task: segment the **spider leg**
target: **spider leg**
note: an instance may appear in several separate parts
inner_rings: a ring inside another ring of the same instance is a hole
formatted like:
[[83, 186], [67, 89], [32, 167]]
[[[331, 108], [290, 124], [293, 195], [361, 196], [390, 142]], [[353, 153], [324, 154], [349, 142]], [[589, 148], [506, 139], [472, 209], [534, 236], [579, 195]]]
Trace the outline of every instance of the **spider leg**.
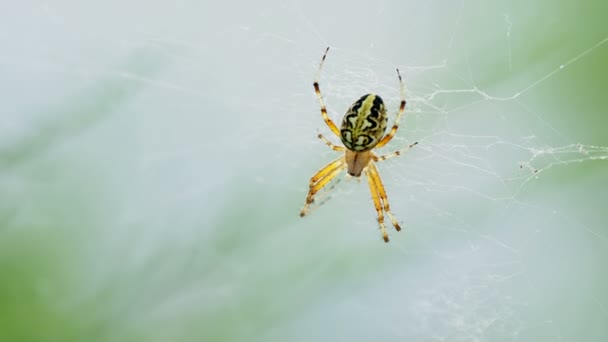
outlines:
[[340, 152], [344, 152], [346, 148], [342, 146], [335, 145], [332, 143], [326, 138], [321, 134], [319, 134], [318, 137], [320, 139], [328, 146], [329, 146], [332, 150]]
[[377, 220], [384, 240], [387, 244], [389, 241], [388, 234], [385, 227], [384, 222], [384, 218], [382, 206], [375, 180], [369, 167], [366, 171], [366, 175], [368, 179], [368, 182], [374, 206], [377, 212]]
[[315, 173], [311, 178], [309, 184], [309, 189], [308, 194], [306, 198], [306, 202], [300, 213], [301, 218], [306, 215], [308, 211], [310, 206], [314, 201], [314, 195], [317, 193], [342, 171], [346, 166], [344, 156], [342, 156], [331, 162]]
[[399, 123], [401, 118], [404, 113], [406, 104], [405, 95], [405, 89], [403, 81], [400, 73], [398, 68], [396, 69], [400, 84], [400, 96], [401, 100], [399, 110], [395, 121], [390, 131], [380, 140], [376, 146], [376, 148], [382, 147], [388, 143], [393, 138], [397, 131], [399, 127]]
[[307, 215], [309, 215], [315, 210], [319, 208], [332, 199], [331, 193], [342, 180], [340, 177], [336, 177], [331, 181], [321, 190], [316, 194], [313, 203], [308, 207]]
[[374, 162], [382, 161], [384, 160], [393, 158], [402, 154], [418, 144], [418, 142], [415, 142], [399, 150], [393, 152], [386, 155], [378, 156], [374, 154], [372, 154], [372, 158]]
[[315, 92], [321, 107], [321, 114], [325, 122], [330, 129], [336, 136], [340, 137], [340, 132], [338, 128], [332, 120], [328, 115], [327, 111], [326, 106], [322, 97], [319, 85], [319, 81], [321, 72], [328, 52], [330, 47], [327, 47], [321, 61], [313, 84]]
[[389, 240], [384, 223], [383, 209], [389, 217], [393, 226], [394, 226], [397, 231], [401, 230], [396, 218], [391, 212], [388, 199], [378, 171], [374, 163], [370, 163], [366, 172], [374, 205], [378, 215], [378, 222], [385, 242], [389, 242]]

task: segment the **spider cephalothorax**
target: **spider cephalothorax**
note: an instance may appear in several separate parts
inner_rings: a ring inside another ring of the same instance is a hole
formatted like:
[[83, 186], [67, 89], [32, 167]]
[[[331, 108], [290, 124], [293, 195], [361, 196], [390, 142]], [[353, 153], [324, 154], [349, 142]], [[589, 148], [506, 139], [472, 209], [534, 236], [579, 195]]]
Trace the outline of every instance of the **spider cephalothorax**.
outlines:
[[364, 172], [367, 177], [374, 205], [377, 212], [377, 220], [385, 242], [389, 241], [384, 222], [384, 212], [388, 215], [395, 229], [399, 231], [400, 227], [396, 219], [390, 210], [388, 199], [375, 163], [398, 155], [417, 144], [416, 142], [402, 149], [387, 155], [378, 156], [372, 150], [386, 145], [395, 135], [399, 126], [399, 121], [405, 110], [405, 91], [402, 79], [398, 69], [397, 73], [399, 78], [401, 100], [396, 120], [388, 134], [384, 135], [387, 127], [387, 118], [385, 106], [380, 96], [373, 94], [364, 95], [349, 108], [344, 116], [340, 130], [329, 116], [321, 94], [318, 80], [329, 48], [327, 48], [319, 66], [316, 78], [313, 85], [321, 107], [321, 114], [325, 122], [333, 133], [341, 140], [344, 146], [334, 145], [322, 135], [317, 136], [335, 151], [344, 152], [344, 154], [328, 164], [312, 176], [309, 183], [309, 189], [305, 204], [301, 211], [300, 216], [305, 216], [310, 206], [314, 201], [314, 196], [345, 169], [350, 175], [358, 177]]

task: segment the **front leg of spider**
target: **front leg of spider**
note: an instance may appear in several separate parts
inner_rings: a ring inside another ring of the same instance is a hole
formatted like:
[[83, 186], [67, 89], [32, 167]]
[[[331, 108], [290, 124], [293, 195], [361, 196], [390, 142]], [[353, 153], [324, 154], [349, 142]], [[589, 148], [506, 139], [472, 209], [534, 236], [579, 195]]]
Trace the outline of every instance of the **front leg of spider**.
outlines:
[[384, 213], [388, 216], [392, 224], [397, 231], [402, 230], [397, 220], [390, 210], [389, 202], [379, 173], [375, 163], [397, 156], [416, 145], [417, 141], [403, 149], [384, 156], [378, 156], [371, 150], [385, 145], [394, 137], [399, 127], [399, 121], [404, 112], [406, 103], [404, 85], [398, 68], [397, 72], [400, 84], [400, 92], [401, 98], [399, 110], [396, 119], [389, 133], [385, 135], [388, 120], [384, 103], [381, 97], [375, 94], [367, 94], [363, 96], [350, 106], [343, 118], [339, 129], [329, 116], [320, 91], [319, 80], [321, 71], [329, 49], [327, 48], [319, 66], [316, 78], [313, 84], [321, 109], [322, 118], [332, 132], [341, 139], [343, 146], [336, 145], [320, 134], [318, 137], [331, 149], [343, 155], [326, 165], [311, 177], [306, 202], [300, 213], [302, 217], [307, 214], [310, 206], [314, 201], [314, 196], [336, 177], [345, 169], [349, 175], [359, 178], [364, 172], [368, 182], [372, 199], [377, 215], [377, 221], [385, 242], [390, 242], [384, 222]]

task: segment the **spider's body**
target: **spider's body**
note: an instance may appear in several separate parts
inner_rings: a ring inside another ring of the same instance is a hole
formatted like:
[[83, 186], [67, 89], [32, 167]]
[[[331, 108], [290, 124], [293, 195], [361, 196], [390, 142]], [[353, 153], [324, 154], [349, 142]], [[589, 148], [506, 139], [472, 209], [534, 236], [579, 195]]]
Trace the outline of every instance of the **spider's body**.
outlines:
[[320, 92], [318, 80], [329, 48], [327, 48], [320, 64], [316, 79], [313, 85], [321, 107], [321, 114], [325, 122], [333, 133], [340, 138], [344, 146], [334, 145], [320, 133], [318, 137], [334, 150], [345, 154], [331, 162], [321, 169], [311, 177], [306, 202], [299, 216], [306, 216], [310, 205], [314, 202], [314, 196], [345, 169], [352, 176], [359, 177], [364, 172], [367, 177], [374, 205], [378, 215], [377, 219], [385, 242], [389, 241], [384, 222], [384, 212], [388, 215], [395, 229], [399, 231], [400, 227], [390, 210], [387, 196], [375, 163], [390, 158], [400, 155], [404, 150], [415, 146], [417, 141], [403, 149], [384, 156], [378, 156], [372, 150], [386, 145], [395, 135], [399, 126], [399, 121], [405, 109], [405, 92], [401, 76], [397, 68], [398, 77], [399, 75], [401, 100], [398, 114], [394, 124], [388, 134], [384, 135], [387, 127], [387, 116], [384, 103], [380, 96], [373, 94], [364, 95], [349, 108], [344, 116], [340, 130], [329, 116]]
[[353, 151], [361, 152], [371, 150], [380, 141], [386, 130], [387, 124], [387, 120], [386, 110], [383, 101], [380, 96], [373, 94], [368, 94], [363, 96], [350, 107], [344, 116], [340, 130], [341, 140], [346, 148]]
[[378, 143], [386, 131], [387, 121], [386, 110], [383, 101], [380, 96], [372, 94], [368, 94], [363, 96], [350, 107], [344, 116], [340, 131], [340, 137], [342, 142], [346, 148], [345, 155], [345, 160], [347, 167], [347, 172], [352, 176], [359, 177], [363, 169], [369, 162], [371, 155], [368, 151], [374, 148]]

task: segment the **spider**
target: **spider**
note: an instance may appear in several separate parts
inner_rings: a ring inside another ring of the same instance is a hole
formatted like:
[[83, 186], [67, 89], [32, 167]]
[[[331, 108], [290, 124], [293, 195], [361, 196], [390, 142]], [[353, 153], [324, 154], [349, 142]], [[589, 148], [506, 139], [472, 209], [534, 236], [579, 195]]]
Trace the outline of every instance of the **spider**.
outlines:
[[375, 164], [380, 161], [395, 157], [418, 144], [417, 141], [402, 149], [386, 155], [379, 156], [373, 152], [373, 149], [382, 147], [392, 140], [399, 127], [399, 122], [405, 110], [406, 105], [404, 84], [400, 72], [396, 69], [400, 85], [400, 106], [394, 124], [388, 133], [384, 136], [387, 126], [387, 115], [383, 100], [377, 94], [368, 94], [364, 95], [351, 105], [344, 115], [340, 130], [329, 116], [320, 91], [319, 82], [320, 75], [329, 49], [329, 46], [325, 51], [320, 63], [313, 86], [321, 108], [322, 117], [329, 128], [342, 142], [344, 146], [335, 145], [321, 134], [317, 137], [333, 150], [344, 154], [327, 164], [313, 175], [310, 179], [306, 202], [300, 213], [301, 217], [305, 216], [314, 200], [314, 196], [345, 169], [350, 176], [359, 177], [364, 172], [367, 178], [374, 206], [377, 213], [377, 219], [384, 241], [389, 242], [388, 236], [384, 222], [384, 212], [386, 213], [397, 231], [401, 230], [397, 220], [390, 210], [388, 198], [377, 168]]

